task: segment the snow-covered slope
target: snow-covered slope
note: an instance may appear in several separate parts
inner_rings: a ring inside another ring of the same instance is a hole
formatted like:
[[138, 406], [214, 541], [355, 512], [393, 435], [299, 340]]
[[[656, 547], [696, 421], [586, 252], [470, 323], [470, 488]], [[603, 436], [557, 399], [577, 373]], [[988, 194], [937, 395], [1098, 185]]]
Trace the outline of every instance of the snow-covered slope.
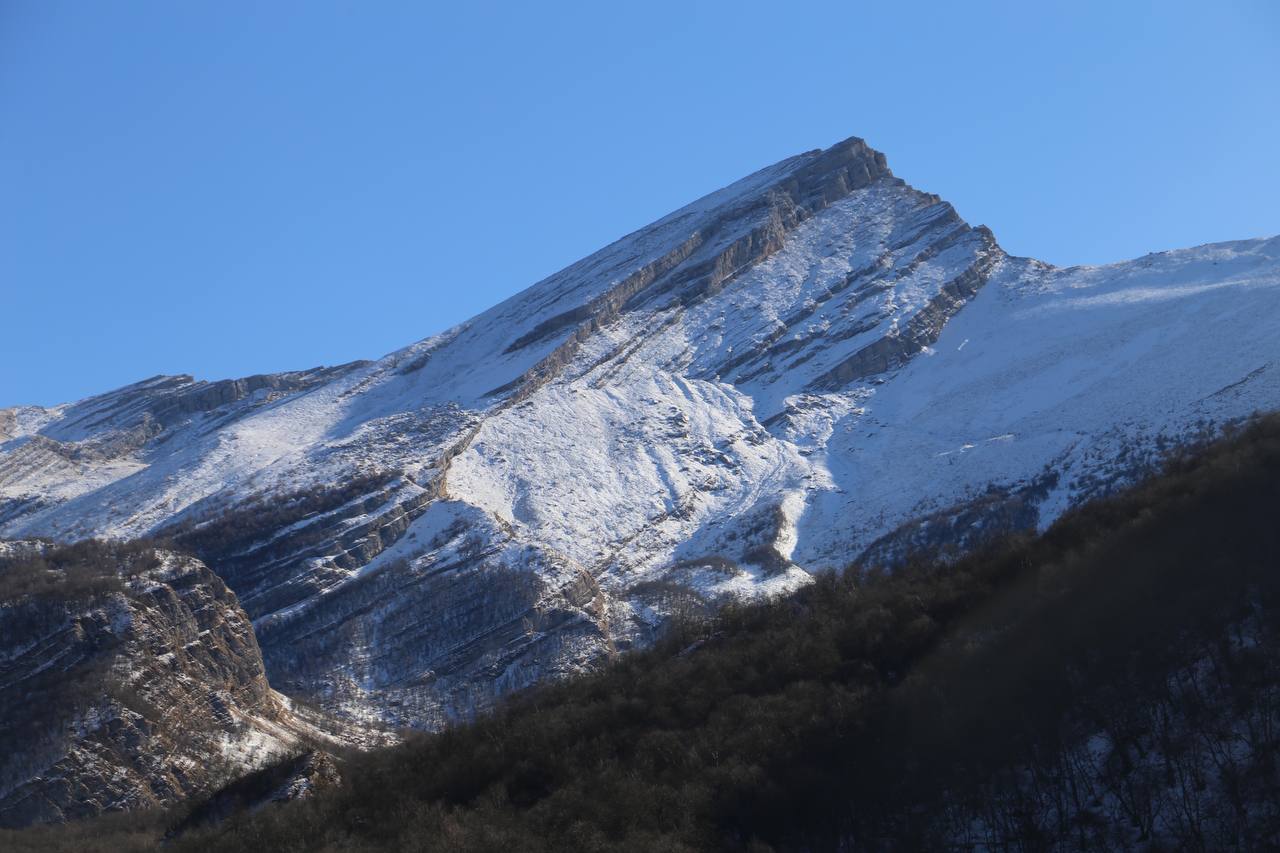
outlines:
[[173, 535], [210, 561], [252, 614], [273, 684], [355, 715], [430, 726], [539, 678], [570, 672], [648, 638], [671, 611], [705, 602], [785, 591], [865, 553], [888, 558], [920, 544], [964, 543], [982, 531], [1047, 522], [1073, 502], [1131, 476], [1170, 443], [1280, 403], [1280, 339], [1270, 331], [1280, 311], [1280, 239], [1238, 242], [1165, 253], [1111, 266], [1061, 269], [1004, 254], [988, 229], [967, 226], [950, 205], [891, 176], [882, 156], [857, 139], [781, 162], [682, 209], [554, 275], [467, 323], [373, 362], [219, 384], [165, 376], [65, 407], [0, 411], [0, 536]]

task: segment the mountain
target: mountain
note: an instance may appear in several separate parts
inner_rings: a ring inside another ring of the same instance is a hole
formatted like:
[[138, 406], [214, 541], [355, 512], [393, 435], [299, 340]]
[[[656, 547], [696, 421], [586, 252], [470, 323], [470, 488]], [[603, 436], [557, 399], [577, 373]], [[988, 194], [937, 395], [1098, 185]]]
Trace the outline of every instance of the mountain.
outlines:
[[1280, 418], [1271, 415], [1193, 452], [1181, 451], [1156, 475], [1131, 488], [1070, 510], [1042, 535], [1016, 533], [958, 559], [921, 558], [890, 573], [854, 572], [824, 578], [789, 597], [677, 627], [652, 648], [595, 674], [532, 691], [475, 722], [352, 761], [345, 784], [308, 801], [189, 840], [186, 850], [230, 853], [263, 849], [697, 851], [972, 850], [1033, 851], [1275, 850], [1280, 844], [1280, 531]]
[[[323, 717], [302, 711], [269, 687], [251, 623], [232, 593], [213, 572], [193, 558], [141, 545], [86, 543], [61, 549], [41, 542], [0, 542], [0, 803], [0, 827], [96, 816], [105, 812], [174, 805], [309, 743], [340, 743]], [[355, 731], [343, 725], [341, 742], [355, 742]]]
[[1183, 449], [1140, 485], [1071, 509], [1042, 534], [1013, 533], [959, 558], [919, 557], [888, 572], [861, 569], [824, 577], [789, 596], [674, 625], [654, 645], [596, 673], [535, 688], [468, 723], [346, 758], [340, 779], [299, 802], [262, 808], [262, 797], [295, 772], [300, 759], [265, 767], [187, 814], [126, 817], [0, 834], [0, 847], [18, 853], [152, 851], [368, 850], [477, 851], [635, 851], [1018, 850], [1031, 851], [1275, 850], [1280, 842], [1280, 576], [1275, 569], [1280, 547], [1280, 416], [1271, 415], [1194, 450]]
[[771, 165], [628, 236], [459, 326], [372, 362], [213, 383], [161, 376], [73, 404], [0, 411], [0, 537], [166, 537], [210, 563], [250, 614], [272, 685], [351, 719], [432, 728], [487, 706], [499, 695], [545, 679], [578, 672], [652, 639], [673, 614], [790, 592], [858, 558], [891, 563], [920, 548], [969, 548], [1006, 530], [1046, 526], [1071, 506], [1129, 483], [1171, 447], [1262, 411], [1279, 401], [1280, 238], [1209, 245], [1098, 267], [1061, 268], [1004, 253], [988, 228], [967, 225], [950, 204], [894, 178], [881, 154], [853, 139]]

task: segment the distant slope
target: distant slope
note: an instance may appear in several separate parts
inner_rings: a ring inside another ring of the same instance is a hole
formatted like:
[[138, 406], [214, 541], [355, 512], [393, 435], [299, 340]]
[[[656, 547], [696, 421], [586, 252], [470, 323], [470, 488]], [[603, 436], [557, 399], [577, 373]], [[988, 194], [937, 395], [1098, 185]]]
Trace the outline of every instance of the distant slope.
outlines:
[[169, 536], [216, 566], [253, 619], [273, 685], [349, 716], [429, 728], [469, 715], [509, 690], [588, 669], [626, 649], [648, 644], [675, 610], [787, 593], [859, 555], [891, 561], [918, 548], [969, 547], [1001, 531], [1045, 526], [1070, 506], [1132, 481], [1166, 448], [1280, 404], [1280, 238], [1203, 246], [1106, 266], [1061, 269], [1004, 254], [989, 229], [966, 224], [950, 204], [894, 178], [882, 155], [855, 139], [770, 166], [604, 248], [464, 324], [373, 362], [217, 383], [163, 376], [71, 405], [0, 412], [0, 535]]

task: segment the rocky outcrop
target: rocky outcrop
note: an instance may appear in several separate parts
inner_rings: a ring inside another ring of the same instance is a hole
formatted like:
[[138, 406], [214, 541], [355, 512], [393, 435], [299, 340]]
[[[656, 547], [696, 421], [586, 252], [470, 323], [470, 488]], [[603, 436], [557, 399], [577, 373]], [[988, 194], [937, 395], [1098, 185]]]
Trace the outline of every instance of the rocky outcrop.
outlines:
[[231, 817], [253, 813], [270, 804], [306, 799], [340, 784], [342, 779], [337, 759], [332, 754], [319, 750], [309, 749], [270, 764], [233, 781], [193, 807], [165, 836], [169, 839], [175, 838], [190, 830], [219, 823]]
[[516, 380], [492, 391], [490, 395], [507, 395], [503, 401], [505, 407], [518, 404], [552, 378], [578, 354], [580, 344], [598, 330], [617, 321], [624, 311], [632, 311], [665, 296], [686, 307], [716, 292], [738, 273], [782, 248], [790, 231], [834, 202], [882, 178], [892, 177], [883, 154], [868, 147], [862, 139], [852, 138], [819, 152], [809, 152], [810, 161], [743, 205], [729, 209], [703, 223], [668, 253], [640, 268], [587, 303], [547, 319], [517, 339], [506, 349], [509, 354], [577, 324], [566, 340]]
[[232, 592], [198, 560], [142, 545], [83, 544], [66, 549], [30, 542], [0, 552], [0, 825], [11, 826], [88, 817], [104, 812], [168, 805], [215, 787], [304, 742], [333, 736], [303, 719], [269, 686], [251, 623]]
[[353, 362], [338, 366], [209, 382], [195, 379], [191, 375], [156, 376], [115, 391], [77, 403], [65, 413], [59, 424], [59, 433], [68, 436], [86, 432], [101, 433], [105, 428], [126, 429], [142, 423], [153, 422], [159, 430], [179, 423], [193, 415], [213, 413], [220, 409], [254, 398], [260, 404], [271, 402], [281, 395], [302, 392], [344, 375], [369, 362]]
[[[861, 348], [811, 383], [810, 390], [819, 391], [837, 390], [869, 377], [896, 369], [937, 341], [945, 325], [987, 282], [1003, 255], [989, 229], [981, 227], [977, 230], [984, 245], [970, 265], [949, 281], [915, 314], [901, 327]], [[930, 255], [944, 247], [931, 247]]]

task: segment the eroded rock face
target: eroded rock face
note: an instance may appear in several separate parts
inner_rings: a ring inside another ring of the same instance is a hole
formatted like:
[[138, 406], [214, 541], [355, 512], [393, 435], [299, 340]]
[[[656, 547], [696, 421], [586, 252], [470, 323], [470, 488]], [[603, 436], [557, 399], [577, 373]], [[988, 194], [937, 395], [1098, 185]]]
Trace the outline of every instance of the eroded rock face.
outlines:
[[17, 543], [0, 550], [0, 804], [0, 825], [11, 826], [88, 817], [107, 811], [169, 805], [239, 775], [310, 738], [325, 740], [331, 736], [300, 718], [268, 684], [252, 625], [232, 592], [198, 560], [146, 547], [85, 544], [69, 550], [36, 543]]

